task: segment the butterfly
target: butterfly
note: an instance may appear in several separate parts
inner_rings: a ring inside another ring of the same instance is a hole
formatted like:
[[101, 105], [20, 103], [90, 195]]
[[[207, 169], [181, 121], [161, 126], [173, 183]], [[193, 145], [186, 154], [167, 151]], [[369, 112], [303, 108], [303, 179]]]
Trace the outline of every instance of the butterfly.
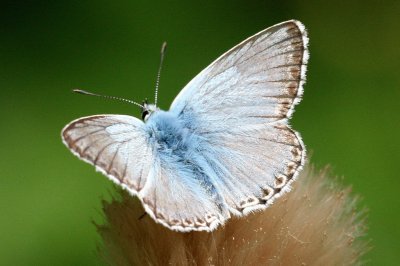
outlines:
[[154, 104], [142, 103], [142, 120], [126, 115], [97, 115], [80, 118], [68, 124], [62, 131], [63, 143], [78, 157], [88, 163], [133, 195], [139, 198], [147, 214], [157, 222], [173, 230], [184, 232], [193, 231], [212, 231], [233, 216], [243, 216], [258, 210], [264, 210], [289, 189], [305, 163], [305, 147], [299, 134], [291, 128], [288, 122], [303, 93], [307, 62], [309, 57], [307, 32], [301, 21], [291, 20], [270, 27], [241, 42], [218, 58], [187, 84], [176, 97], [168, 111], [161, 110]]

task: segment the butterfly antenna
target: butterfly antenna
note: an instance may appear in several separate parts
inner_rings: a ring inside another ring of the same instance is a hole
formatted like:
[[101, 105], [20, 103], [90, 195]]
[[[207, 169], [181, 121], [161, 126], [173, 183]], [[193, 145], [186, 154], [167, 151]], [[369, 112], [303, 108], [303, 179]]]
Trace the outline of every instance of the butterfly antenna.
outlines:
[[118, 97], [113, 96], [103, 95], [93, 93], [78, 89], [74, 89], [73, 92], [85, 95], [94, 96], [110, 99], [117, 100], [129, 103], [136, 105], [141, 108], [144, 109], [144, 106], [138, 103], [131, 100], [126, 99]]
[[161, 54], [159, 67], [157, 75], [155, 90], [155, 106], [157, 107], [158, 96], [158, 92], [160, 76], [163, 63], [164, 57], [166, 51], [167, 43], [165, 42], [163, 42], [161, 49]]

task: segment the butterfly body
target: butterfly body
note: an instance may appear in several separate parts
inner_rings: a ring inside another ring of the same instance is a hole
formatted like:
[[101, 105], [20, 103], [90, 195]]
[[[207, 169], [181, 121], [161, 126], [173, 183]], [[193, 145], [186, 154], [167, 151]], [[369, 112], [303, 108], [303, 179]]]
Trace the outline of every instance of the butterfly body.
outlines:
[[204, 153], [212, 148], [207, 140], [196, 134], [192, 126], [193, 120], [187, 121], [178, 117], [174, 112], [158, 111], [153, 113], [144, 125], [145, 129], [148, 134], [148, 145], [154, 149], [157, 156], [157, 160], [162, 167], [168, 169], [177, 174], [169, 178], [176, 179], [176, 182], [183, 183], [187, 188], [200, 195], [199, 197], [204, 194], [208, 197], [212, 197], [215, 201], [215, 203], [222, 212], [226, 207], [212, 179], [217, 180], [217, 175], [214, 170], [207, 162]]
[[143, 121], [128, 115], [100, 115], [81, 118], [70, 123], [62, 130], [62, 139], [69, 149], [82, 160], [94, 165], [96, 169], [140, 199], [147, 213], [156, 221], [173, 230], [182, 231], [211, 231], [233, 216], [243, 216], [255, 211], [265, 209], [284, 193], [290, 190], [290, 184], [296, 179], [305, 161], [305, 147], [299, 134], [290, 128], [288, 123], [295, 106], [301, 99], [308, 56], [306, 30], [300, 22], [292, 20], [270, 27], [247, 39], [224, 54], [205, 69], [190, 82], [175, 99], [168, 111], [159, 110], [155, 105], [143, 104], [142, 115]]

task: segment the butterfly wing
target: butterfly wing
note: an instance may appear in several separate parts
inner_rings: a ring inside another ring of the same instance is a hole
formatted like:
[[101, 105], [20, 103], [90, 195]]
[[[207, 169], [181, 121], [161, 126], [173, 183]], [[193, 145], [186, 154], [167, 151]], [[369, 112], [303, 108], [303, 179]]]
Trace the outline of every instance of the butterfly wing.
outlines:
[[169, 156], [164, 156], [157, 151], [157, 144], [153, 142], [150, 136], [148, 127], [141, 121], [133, 117], [124, 115], [98, 115], [78, 119], [67, 125], [62, 131], [62, 139], [66, 146], [79, 158], [95, 166], [97, 170], [104, 174], [113, 181], [135, 195], [141, 200], [146, 211], [154, 220], [174, 230], [180, 231], [203, 230], [211, 230], [228, 218], [229, 214], [226, 207], [221, 205], [222, 200], [218, 199], [218, 194], [209, 186], [200, 186], [198, 180], [192, 179], [193, 175], [202, 175], [199, 171], [175, 161]]
[[184, 88], [171, 105], [170, 111], [176, 114], [187, 127], [197, 134], [207, 139], [210, 149], [203, 156], [218, 174], [218, 178], [214, 181], [233, 214], [241, 215], [253, 210], [265, 208], [284, 192], [290, 189], [289, 185], [297, 176], [305, 161], [305, 149], [299, 134], [290, 128], [288, 121], [292, 114], [295, 106], [301, 100], [308, 56], [308, 38], [304, 27], [299, 21], [288, 21], [269, 28], [247, 39], [224, 54], [200, 73]]
[[95, 166], [97, 170], [104, 174], [113, 181], [125, 188], [130, 192], [135, 195], [141, 191], [147, 182], [149, 176], [151, 164], [153, 161], [153, 151], [147, 143], [146, 135], [144, 131], [144, 123], [136, 118], [125, 115], [97, 115], [81, 118], [74, 121], [67, 125], [62, 131], [62, 138], [65, 145], [77, 156], [81, 159]]

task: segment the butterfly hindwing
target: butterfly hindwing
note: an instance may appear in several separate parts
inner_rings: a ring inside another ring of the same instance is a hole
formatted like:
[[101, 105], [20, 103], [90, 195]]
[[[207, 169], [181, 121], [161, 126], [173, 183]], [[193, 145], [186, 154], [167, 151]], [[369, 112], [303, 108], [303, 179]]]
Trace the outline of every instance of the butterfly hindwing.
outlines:
[[179, 231], [190, 231], [194, 230], [199, 231], [203, 230], [210, 231], [214, 229], [230, 217], [229, 213], [222, 199], [219, 198], [219, 194], [210, 187], [205, 184], [201, 184], [196, 180], [195, 175], [199, 173], [188, 168], [184, 165], [175, 162], [171, 163], [168, 159], [164, 160], [163, 156], [158, 156], [153, 166], [151, 182], [155, 184], [150, 184], [141, 192], [139, 196], [144, 204], [145, 209], [153, 219], [171, 229]]
[[275, 123], [269, 130], [258, 131], [246, 131], [239, 133], [225, 134], [222, 136], [217, 136], [211, 143], [209, 151], [205, 155], [208, 159], [212, 163], [219, 177], [215, 179], [215, 183], [233, 214], [240, 216], [254, 210], [265, 208], [284, 192], [290, 189], [289, 185], [297, 175], [303, 163], [305, 151], [300, 138], [297, 133], [284, 124]]

